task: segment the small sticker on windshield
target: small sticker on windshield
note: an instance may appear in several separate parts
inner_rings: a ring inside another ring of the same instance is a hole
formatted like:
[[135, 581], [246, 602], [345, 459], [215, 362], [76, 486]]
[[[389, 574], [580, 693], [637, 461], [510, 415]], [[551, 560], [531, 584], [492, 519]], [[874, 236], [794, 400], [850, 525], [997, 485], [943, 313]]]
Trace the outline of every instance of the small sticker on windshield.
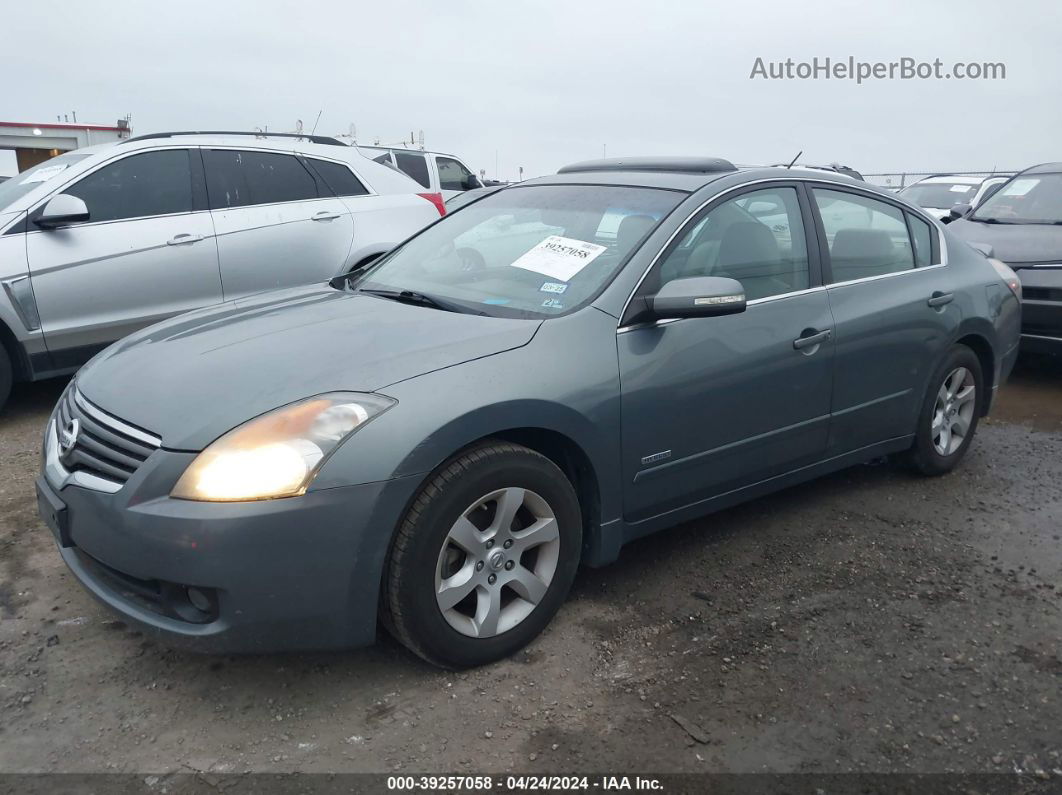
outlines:
[[41, 183], [50, 179], [63, 171], [67, 168], [67, 164], [60, 164], [46, 167], [33, 172], [21, 180], [21, 184]]
[[539, 273], [559, 281], [568, 282], [592, 261], [607, 250], [604, 246], [555, 235], [546, 238], [512, 263], [512, 266]]
[[957, 184], [951, 186], [950, 189], [951, 192], [958, 192], [965, 193], [969, 191], [972, 186]]
[[542, 307], [546, 308], [559, 309], [563, 309], [564, 307], [563, 303], [559, 300], [554, 298], [548, 298], [542, 303]]
[[504, 298], [488, 298], [484, 299], [482, 303], [492, 305], [504, 305], [510, 303], [510, 299]]
[[540, 291], [543, 292], [558, 294], [563, 294], [569, 286], [566, 284], [547, 281], [540, 286]]
[[1017, 179], [999, 193], [1004, 196], [1023, 196], [1026, 194], [1039, 183], [1039, 180], [1034, 178], [1026, 178], [1022, 179]]

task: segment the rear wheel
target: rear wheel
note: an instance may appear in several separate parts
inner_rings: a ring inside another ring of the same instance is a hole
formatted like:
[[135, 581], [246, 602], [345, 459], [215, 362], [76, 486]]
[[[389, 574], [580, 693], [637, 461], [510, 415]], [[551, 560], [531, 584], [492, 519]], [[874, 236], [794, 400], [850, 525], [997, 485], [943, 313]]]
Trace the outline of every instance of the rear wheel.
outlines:
[[528, 448], [495, 440], [465, 451], [444, 465], [420, 491], [397, 533], [388, 562], [382, 602], [384, 622], [399, 641], [428, 661], [447, 668], [463, 668], [483, 664], [509, 655], [537, 636], [552, 618], [563, 601], [574, 578], [581, 547], [581, 515], [576, 495], [565, 475], [553, 462]]
[[976, 431], [984, 400], [983, 376], [979, 359], [968, 347], [957, 345], [951, 349], [933, 376], [920, 413], [914, 446], [908, 453], [908, 461], [916, 470], [926, 475], [939, 475], [948, 472], [959, 463], [969, 446]]

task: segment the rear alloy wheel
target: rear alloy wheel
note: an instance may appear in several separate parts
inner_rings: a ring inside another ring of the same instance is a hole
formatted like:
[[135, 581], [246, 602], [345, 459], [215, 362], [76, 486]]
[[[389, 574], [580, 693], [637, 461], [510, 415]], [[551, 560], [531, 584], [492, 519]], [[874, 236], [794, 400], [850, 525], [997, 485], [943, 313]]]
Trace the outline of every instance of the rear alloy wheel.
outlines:
[[529, 643], [549, 623], [567, 594], [578, 565], [582, 539], [582, 519], [577, 497], [565, 474], [549, 459], [521, 445], [492, 440], [464, 451], [443, 465], [423, 486], [397, 532], [388, 560], [382, 602], [382, 619], [398, 640], [429, 662], [448, 668], [470, 667], [503, 658]]
[[962, 458], [974, 437], [984, 400], [983, 377], [979, 359], [968, 347], [957, 345], [950, 351], [935, 373], [922, 407], [914, 445], [908, 454], [908, 460], [918, 472], [928, 475], [941, 475], [953, 469]]

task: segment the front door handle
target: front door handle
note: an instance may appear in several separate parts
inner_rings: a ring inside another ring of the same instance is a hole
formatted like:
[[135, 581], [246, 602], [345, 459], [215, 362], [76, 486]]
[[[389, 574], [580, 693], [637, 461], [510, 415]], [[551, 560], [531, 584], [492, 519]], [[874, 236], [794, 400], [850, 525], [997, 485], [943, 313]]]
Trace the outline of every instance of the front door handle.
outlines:
[[941, 307], [951, 302], [954, 298], [954, 293], [944, 293], [936, 290], [927, 301], [927, 306], [934, 308]]
[[189, 244], [203, 240], [203, 236], [186, 233], [176, 235], [166, 243], [171, 246]]
[[341, 213], [326, 210], [315, 213], [310, 219], [314, 221], [320, 221], [333, 220], [340, 217]]
[[810, 347], [816, 346], [830, 339], [832, 335], [832, 329], [826, 329], [808, 335], [799, 337], [793, 341], [793, 348], [796, 350], [803, 350]]

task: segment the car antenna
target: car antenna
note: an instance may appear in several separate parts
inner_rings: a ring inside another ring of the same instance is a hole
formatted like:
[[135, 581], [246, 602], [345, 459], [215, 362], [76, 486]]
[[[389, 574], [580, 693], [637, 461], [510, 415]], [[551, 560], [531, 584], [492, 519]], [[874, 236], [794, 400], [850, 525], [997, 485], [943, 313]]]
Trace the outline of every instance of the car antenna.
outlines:
[[312, 136], [315, 132], [317, 127], [320, 119], [324, 109], [320, 109], [318, 114], [313, 127], [311, 131]]
[[788, 164], [785, 168], [790, 169], [797, 160], [802, 154], [802, 150], [798, 152], [798, 153]]

